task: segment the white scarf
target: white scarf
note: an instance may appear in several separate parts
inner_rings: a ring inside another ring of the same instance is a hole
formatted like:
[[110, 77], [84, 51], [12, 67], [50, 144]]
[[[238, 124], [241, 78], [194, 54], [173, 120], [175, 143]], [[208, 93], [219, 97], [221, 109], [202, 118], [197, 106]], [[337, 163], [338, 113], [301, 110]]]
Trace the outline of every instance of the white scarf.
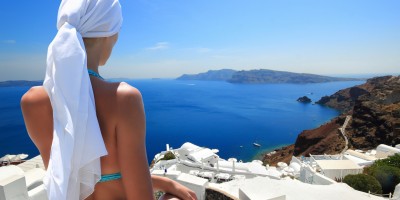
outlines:
[[44, 185], [50, 200], [71, 200], [84, 199], [93, 193], [95, 185], [100, 179], [101, 175], [100, 157], [108, 154], [101, 134], [96, 114], [95, 101], [91, 84], [87, 70], [86, 53], [82, 37], [109, 37], [119, 32], [122, 22], [121, 6], [117, 0], [62, 0], [59, 10], [57, 26], [59, 31], [48, 48], [46, 76], [43, 85], [50, 98], [53, 110], [53, 120], [54, 128], [49, 165], [44, 180]]

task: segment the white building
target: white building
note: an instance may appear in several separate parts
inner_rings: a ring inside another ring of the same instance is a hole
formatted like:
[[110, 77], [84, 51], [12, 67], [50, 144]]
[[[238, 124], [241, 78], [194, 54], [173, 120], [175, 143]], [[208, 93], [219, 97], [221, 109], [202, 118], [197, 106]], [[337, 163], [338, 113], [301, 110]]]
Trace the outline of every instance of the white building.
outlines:
[[[293, 157], [292, 161], [289, 166], [281, 162], [277, 167], [263, 166], [261, 161], [255, 161], [244, 163], [232, 158], [225, 160], [216, 155], [216, 150], [212, 150], [189, 143], [185, 143], [180, 149], [171, 150], [177, 158], [168, 161], [160, 160], [165, 155], [166, 151], [160, 153], [155, 156], [156, 162], [151, 170], [152, 174], [168, 177], [181, 183], [194, 191], [199, 199], [204, 199], [205, 193], [204, 193], [207, 188], [220, 192], [235, 199], [248, 200], [301, 200], [305, 199], [309, 200], [364, 199], [383, 199], [383, 198], [357, 191], [343, 183], [338, 183], [332, 179], [343, 177], [348, 174], [360, 173], [363, 168], [344, 156], [312, 156], [312, 158], [304, 158], [303, 160]], [[298, 177], [301, 181], [291, 178]]]
[[359, 151], [349, 150], [348, 150], [344, 153], [344, 157], [345, 157], [350, 160], [351, 160], [360, 166], [364, 167], [369, 166], [373, 164], [377, 158], [375, 157], [376, 151], [377, 150], [372, 150], [366, 153], [363, 153]]
[[177, 150], [177, 152], [181, 157], [197, 163], [203, 163], [209, 165], [215, 165], [218, 160], [218, 156], [215, 154], [219, 151], [217, 150], [213, 150], [206, 148], [202, 148], [193, 144], [187, 142], [183, 144], [181, 148]]
[[47, 200], [47, 194], [45, 191], [43, 183], [43, 178], [45, 174], [45, 170], [41, 156], [37, 156], [29, 160], [16, 166], [12, 165], [0, 167], [0, 200]]
[[299, 180], [306, 183], [315, 184], [331, 184], [337, 180], [342, 180], [346, 175], [353, 174], [358, 174], [363, 172], [363, 167], [359, 165], [355, 162], [342, 155], [310, 155], [310, 157], [304, 158], [304, 157], [299, 159], [293, 156], [291, 163], [298, 163], [301, 167]]
[[318, 164], [320, 171], [321, 169], [320, 173], [331, 179], [336, 180], [340, 180], [344, 178], [346, 176], [350, 174], [359, 174], [363, 172], [363, 168], [355, 163], [351, 160], [343, 159], [345, 160], [316, 160], [317, 166]]
[[[380, 144], [376, 149], [376, 157], [379, 158], [387, 158], [388, 156], [392, 156], [392, 155], [400, 153], [400, 149], [398, 148], [392, 147], [384, 144]], [[397, 145], [396, 147], [398, 147]]]
[[246, 180], [239, 189], [239, 199], [242, 200], [383, 200], [383, 198], [355, 190], [346, 184], [342, 183], [337, 183], [329, 185], [316, 185], [306, 184], [297, 180], [288, 179], [276, 180], [260, 177]]
[[[343, 155], [313, 155], [308, 158], [299, 158], [293, 157], [290, 165], [279, 163], [277, 167], [263, 166], [261, 161], [255, 160], [251, 162], [239, 162], [234, 158], [224, 160], [217, 155], [218, 150], [201, 147], [186, 142], [180, 149], [170, 150], [167, 146], [167, 150], [155, 155], [155, 165], [149, 170], [152, 174], [167, 177], [177, 181], [195, 192], [199, 200], [205, 199], [206, 192], [209, 188], [233, 199], [250, 200], [306, 200], [367, 199], [377, 200], [384, 198], [357, 191], [343, 183], [339, 183], [334, 180], [342, 178], [348, 174], [360, 173], [364, 164], [375, 160], [375, 152], [370, 151], [367, 155], [358, 151], [349, 150]], [[0, 167], [0, 200], [48, 200], [43, 185], [43, 178], [45, 173], [42, 158], [38, 156], [34, 158], [16, 166], [10, 166]], [[161, 160], [169, 149], [177, 158], [170, 160]], [[398, 185], [394, 195], [399, 200], [400, 190]], [[383, 150], [375, 150], [378, 152]]]

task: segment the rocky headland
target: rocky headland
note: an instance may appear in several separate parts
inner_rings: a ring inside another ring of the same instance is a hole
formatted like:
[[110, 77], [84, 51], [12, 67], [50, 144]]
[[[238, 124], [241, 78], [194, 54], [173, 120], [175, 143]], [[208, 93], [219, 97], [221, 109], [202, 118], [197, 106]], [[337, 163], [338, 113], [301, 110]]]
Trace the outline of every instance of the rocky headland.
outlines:
[[341, 90], [330, 96], [323, 97], [316, 103], [340, 110], [342, 114], [317, 128], [312, 130], [306, 130], [300, 133], [297, 138], [295, 144], [275, 150], [276, 154], [266, 154], [262, 157], [264, 162], [273, 165], [280, 161], [285, 162], [289, 162], [292, 156], [309, 156], [309, 154], [336, 154], [341, 152], [345, 145], [344, 139], [341, 135], [339, 129], [344, 123], [346, 116], [352, 116], [345, 130], [347, 138], [349, 139], [349, 148], [365, 150], [375, 148], [380, 144], [394, 145], [400, 143], [400, 76], [386, 76], [368, 79], [365, 84], [360, 85]]

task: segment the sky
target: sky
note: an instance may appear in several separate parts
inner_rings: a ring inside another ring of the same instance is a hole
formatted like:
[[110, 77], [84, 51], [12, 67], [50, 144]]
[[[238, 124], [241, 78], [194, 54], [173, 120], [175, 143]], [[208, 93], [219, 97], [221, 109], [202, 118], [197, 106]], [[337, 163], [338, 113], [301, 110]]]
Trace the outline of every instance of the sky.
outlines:
[[[184, 74], [191, 74], [220, 69], [248, 70], [253, 69], [268, 69], [304, 73], [325, 74], [400, 74], [400, 1], [395, 0], [231, 0], [121, 0], [124, 20], [119, 39], [107, 64], [100, 68], [100, 74], [106, 78], [174, 78]], [[45, 74], [47, 47], [57, 33], [56, 20], [60, 0], [43, 0], [37, 1], [13, 0], [2, 2], [0, 9], [0, 80], [42, 80]]]

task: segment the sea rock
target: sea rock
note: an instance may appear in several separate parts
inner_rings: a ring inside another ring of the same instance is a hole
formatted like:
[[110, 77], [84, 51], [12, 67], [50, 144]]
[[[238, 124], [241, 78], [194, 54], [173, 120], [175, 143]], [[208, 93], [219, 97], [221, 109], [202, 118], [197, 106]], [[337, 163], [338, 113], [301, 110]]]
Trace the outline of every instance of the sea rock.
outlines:
[[306, 96], [304, 96], [297, 99], [298, 102], [306, 103], [310, 103], [311, 101], [311, 99]]

